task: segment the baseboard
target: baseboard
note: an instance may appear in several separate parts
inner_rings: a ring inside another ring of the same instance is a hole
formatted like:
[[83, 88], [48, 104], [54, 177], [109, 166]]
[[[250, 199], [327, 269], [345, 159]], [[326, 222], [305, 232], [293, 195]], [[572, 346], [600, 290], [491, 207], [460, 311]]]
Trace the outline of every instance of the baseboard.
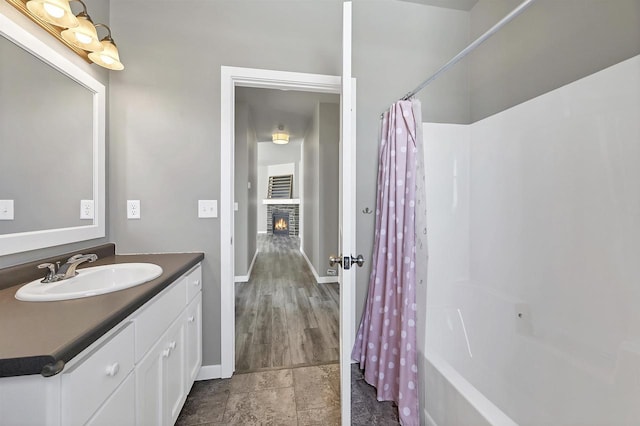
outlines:
[[258, 254], [258, 250], [256, 249], [248, 271], [247, 275], [239, 276], [235, 276], [234, 278], [234, 282], [248, 282], [251, 276], [252, 270], [256, 260]]
[[200, 369], [198, 374], [195, 380], [197, 381], [206, 380], [216, 379], [221, 378], [221, 365], [206, 365], [208, 366], [203, 365]]
[[338, 282], [339, 279], [338, 276], [324, 276], [320, 277], [312, 264], [303, 249], [300, 246], [300, 251], [307, 263], [312, 272], [317, 283], [322, 284]]

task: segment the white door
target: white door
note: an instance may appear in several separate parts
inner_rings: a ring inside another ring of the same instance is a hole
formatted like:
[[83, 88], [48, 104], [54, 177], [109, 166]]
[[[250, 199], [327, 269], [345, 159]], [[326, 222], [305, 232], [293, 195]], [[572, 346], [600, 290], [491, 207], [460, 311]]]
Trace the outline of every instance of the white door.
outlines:
[[351, 75], [351, 48], [352, 2], [345, 2], [343, 6], [343, 54], [341, 112], [340, 167], [340, 195], [339, 240], [342, 263], [340, 294], [340, 360], [341, 382], [341, 409], [342, 425], [351, 425], [351, 353], [355, 323], [353, 308], [355, 296], [355, 273], [351, 265], [351, 254], [355, 253], [355, 237], [356, 233], [355, 222], [355, 179], [356, 175], [355, 134], [355, 127], [354, 82]]

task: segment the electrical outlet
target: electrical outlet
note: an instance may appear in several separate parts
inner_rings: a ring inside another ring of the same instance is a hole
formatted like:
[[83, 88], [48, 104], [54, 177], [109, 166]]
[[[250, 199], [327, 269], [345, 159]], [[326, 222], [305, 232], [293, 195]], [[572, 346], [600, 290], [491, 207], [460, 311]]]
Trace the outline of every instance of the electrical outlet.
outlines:
[[198, 218], [216, 218], [218, 214], [217, 211], [217, 200], [198, 200]]
[[140, 200], [127, 200], [127, 218], [130, 219], [140, 219], [141, 217], [141, 213]]
[[14, 200], [0, 200], [0, 220], [14, 220]]
[[80, 203], [80, 219], [84, 220], [85, 219], [94, 219], [94, 200], [81, 200]]

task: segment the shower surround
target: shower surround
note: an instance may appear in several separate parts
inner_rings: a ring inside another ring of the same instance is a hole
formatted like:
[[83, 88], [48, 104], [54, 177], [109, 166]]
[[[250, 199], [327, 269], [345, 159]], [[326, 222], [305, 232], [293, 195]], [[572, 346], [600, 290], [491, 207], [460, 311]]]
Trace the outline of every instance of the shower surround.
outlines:
[[638, 258], [640, 251], [640, 108], [640, 57], [635, 57], [471, 125], [424, 124], [427, 180], [429, 259], [428, 287], [418, 287], [418, 304], [427, 308], [420, 320], [421, 375], [423, 419], [426, 425], [478, 424], [559, 424], [635, 424], [640, 416], [638, 374], [640, 363], [640, 302]]

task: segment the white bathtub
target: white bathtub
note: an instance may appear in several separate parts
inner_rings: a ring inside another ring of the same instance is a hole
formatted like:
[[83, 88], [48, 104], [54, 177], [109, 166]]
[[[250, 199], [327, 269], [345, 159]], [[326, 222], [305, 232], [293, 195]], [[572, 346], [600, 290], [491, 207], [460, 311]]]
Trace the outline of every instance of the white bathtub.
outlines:
[[422, 360], [423, 405], [426, 424], [431, 426], [468, 425], [638, 425], [640, 420], [640, 349], [629, 342], [620, 344], [614, 357], [594, 352], [592, 348], [581, 347], [572, 338], [558, 339], [562, 328], [559, 324], [554, 333], [543, 330], [531, 313], [539, 311], [524, 303], [486, 290], [476, 285], [458, 283], [450, 286], [446, 297], [453, 302], [448, 306], [429, 306], [427, 313], [426, 351]]

